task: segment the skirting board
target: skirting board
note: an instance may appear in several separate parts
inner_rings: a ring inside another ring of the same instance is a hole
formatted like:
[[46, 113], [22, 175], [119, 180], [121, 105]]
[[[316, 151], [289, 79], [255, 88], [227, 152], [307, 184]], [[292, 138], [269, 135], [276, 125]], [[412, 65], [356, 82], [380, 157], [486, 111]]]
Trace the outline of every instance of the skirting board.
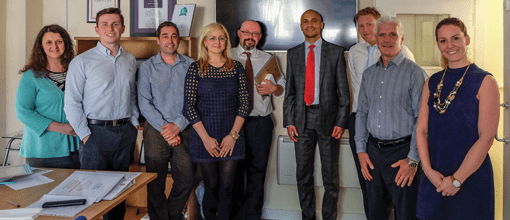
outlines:
[[[267, 220], [271, 219], [286, 220], [290, 220], [301, 219], [301, 211], [299, 210], [281, 210], [267, 209], [263, 209], [262, 218], [263, 219], [267, 219]], [[339, 220], [367, 220], [366, 216], [362, 214], [343, 214], [339, 213]], [[322, 219], [322, 217], [319, 212], [317, 215], [318, 219]]]

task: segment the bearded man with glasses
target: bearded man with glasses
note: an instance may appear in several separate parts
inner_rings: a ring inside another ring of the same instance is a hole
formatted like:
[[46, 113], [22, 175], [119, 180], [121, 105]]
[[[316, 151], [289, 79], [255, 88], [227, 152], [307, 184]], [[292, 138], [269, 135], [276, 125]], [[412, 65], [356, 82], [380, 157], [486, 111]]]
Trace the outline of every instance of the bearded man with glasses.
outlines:
[[276, 85], [269, 80], [265, 80], [260, 84], [256, 83], [253, 79], [270, 59], [272, 55], [256, 48], [262, 36], [260, 24], [257, 21], [247, 20], [241, 26], [237, 33], [239, 37], [239, 46], [232, 48], [231, 53], [232, 59], [240, 61], [245, 68], [247, 77], [250, 81], [249, 83], [253, 106], [253, 110], [246, 119], [244, 124], [245, 138], [245, 150], [246, 158], [239, 161], [234, 182], [233, 199], [232, 219], [261, 219], [264, 199], [264, 184], [271, 145], [274, 125], [271, 115], [273, 109], [270, 96], [283, 97], [284, 93], [285, 80], [282, 76], [276, 81]]

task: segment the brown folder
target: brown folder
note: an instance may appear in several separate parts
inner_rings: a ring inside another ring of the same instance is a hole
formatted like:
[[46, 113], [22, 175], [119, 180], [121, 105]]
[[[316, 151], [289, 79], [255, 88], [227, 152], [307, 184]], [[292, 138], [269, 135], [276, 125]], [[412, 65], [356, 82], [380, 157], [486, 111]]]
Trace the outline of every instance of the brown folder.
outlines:
[[273, 53], [272, 56], [266, 63], [259, 73], [258, 73], [256, 77], [257, 83], [261, 84], [262, 82], [268, 74], [273, 74], [273, 76], [275, 80], [276, 83], [281, 76], [280, 69], [275, 55]]

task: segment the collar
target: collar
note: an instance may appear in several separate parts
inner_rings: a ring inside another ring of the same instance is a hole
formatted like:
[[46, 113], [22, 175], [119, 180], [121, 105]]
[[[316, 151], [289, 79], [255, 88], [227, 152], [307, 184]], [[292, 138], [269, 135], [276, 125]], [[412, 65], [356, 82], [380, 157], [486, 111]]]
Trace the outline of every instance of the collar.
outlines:
[[[388, 64], [389, 67], [392, 64], [399, 66], [403, 61], [405, 57], [404, 56], [402, 52], [402, 49], [396, 56], [392, 58], [392, 59]], [[383, 66], [382, 55], [379, 59], [379, 61], [375, 64], [378, 65]]]
[[257, 57], [261, 51], [256, 48], [256, 47], [249, 51], [247, 51], [240, 45], [239, 45], [233, 49], [236, 49], [234, 50], [235, 54], [239, 57], [239, 56], [243, 55], [244, 52], [248, 52], [251, 53], [251, 57]]
[[[106, 56], [110, 56], [111, 54], [111, 50], [107, 48], [98, 41], [97, 45], [96, 46], [100, 52], [100, 53], [105, 55]], [[120, 56], [121, 55], [123, 50], [122, 46], [119, 45], [119, 50], [117, 54], [117, 56]]]
[[[322, 41], [322, 37], [320, 38], [315, 42], [314, 41], [315, 48], [321, 48], [323, 40]], [[305, 42], [305, 49], [308, 49], [311, 44], [309, 42], [305, 41], [304, 44]]]
[[[161, 50], [154, 58], [153, 63], [156, 64], [165, 63], [161, 56]], [[174, 66], [182, 61], [181, 56], [182, 56], [181, 54], [177, 54], [177, 56], [176, 60], [173, 65], [170, 66]]]
[[377, 44], [375, 44], [372, 46], [371, 45], [367, 43], [366, 45], [368, 46], [364, 47], [367, 49], [368, 52], [368, 48], [373, 47], [375, 51], [376, 48], [377, 50], [378, 48]]

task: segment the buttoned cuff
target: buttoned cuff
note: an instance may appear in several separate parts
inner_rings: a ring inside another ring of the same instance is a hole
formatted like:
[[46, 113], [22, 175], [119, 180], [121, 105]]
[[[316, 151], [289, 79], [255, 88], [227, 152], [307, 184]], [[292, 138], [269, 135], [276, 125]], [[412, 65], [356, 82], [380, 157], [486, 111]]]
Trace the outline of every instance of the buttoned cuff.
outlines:
[[356, 149], [357, 153], [366, 153], [366, 143], [362, 142], [356, 142]]
[[173, 123], [177, 125], [180, 129], [181, 133], [189, 124], [188, 121], [182, 117], [178, 117]]
[[91, 134], [91, 132], [88, 126], [87, 126], [84, 128], [80, 129], [76, 131], [75, 131], [78, 136], [81, 139], [79, 140], [83, 140], [83, 139]]
[[134, 127], [135, 126], [139, 126], [138, 118], [136, 116], [132, 116], [130, 119], [130, 120]]

